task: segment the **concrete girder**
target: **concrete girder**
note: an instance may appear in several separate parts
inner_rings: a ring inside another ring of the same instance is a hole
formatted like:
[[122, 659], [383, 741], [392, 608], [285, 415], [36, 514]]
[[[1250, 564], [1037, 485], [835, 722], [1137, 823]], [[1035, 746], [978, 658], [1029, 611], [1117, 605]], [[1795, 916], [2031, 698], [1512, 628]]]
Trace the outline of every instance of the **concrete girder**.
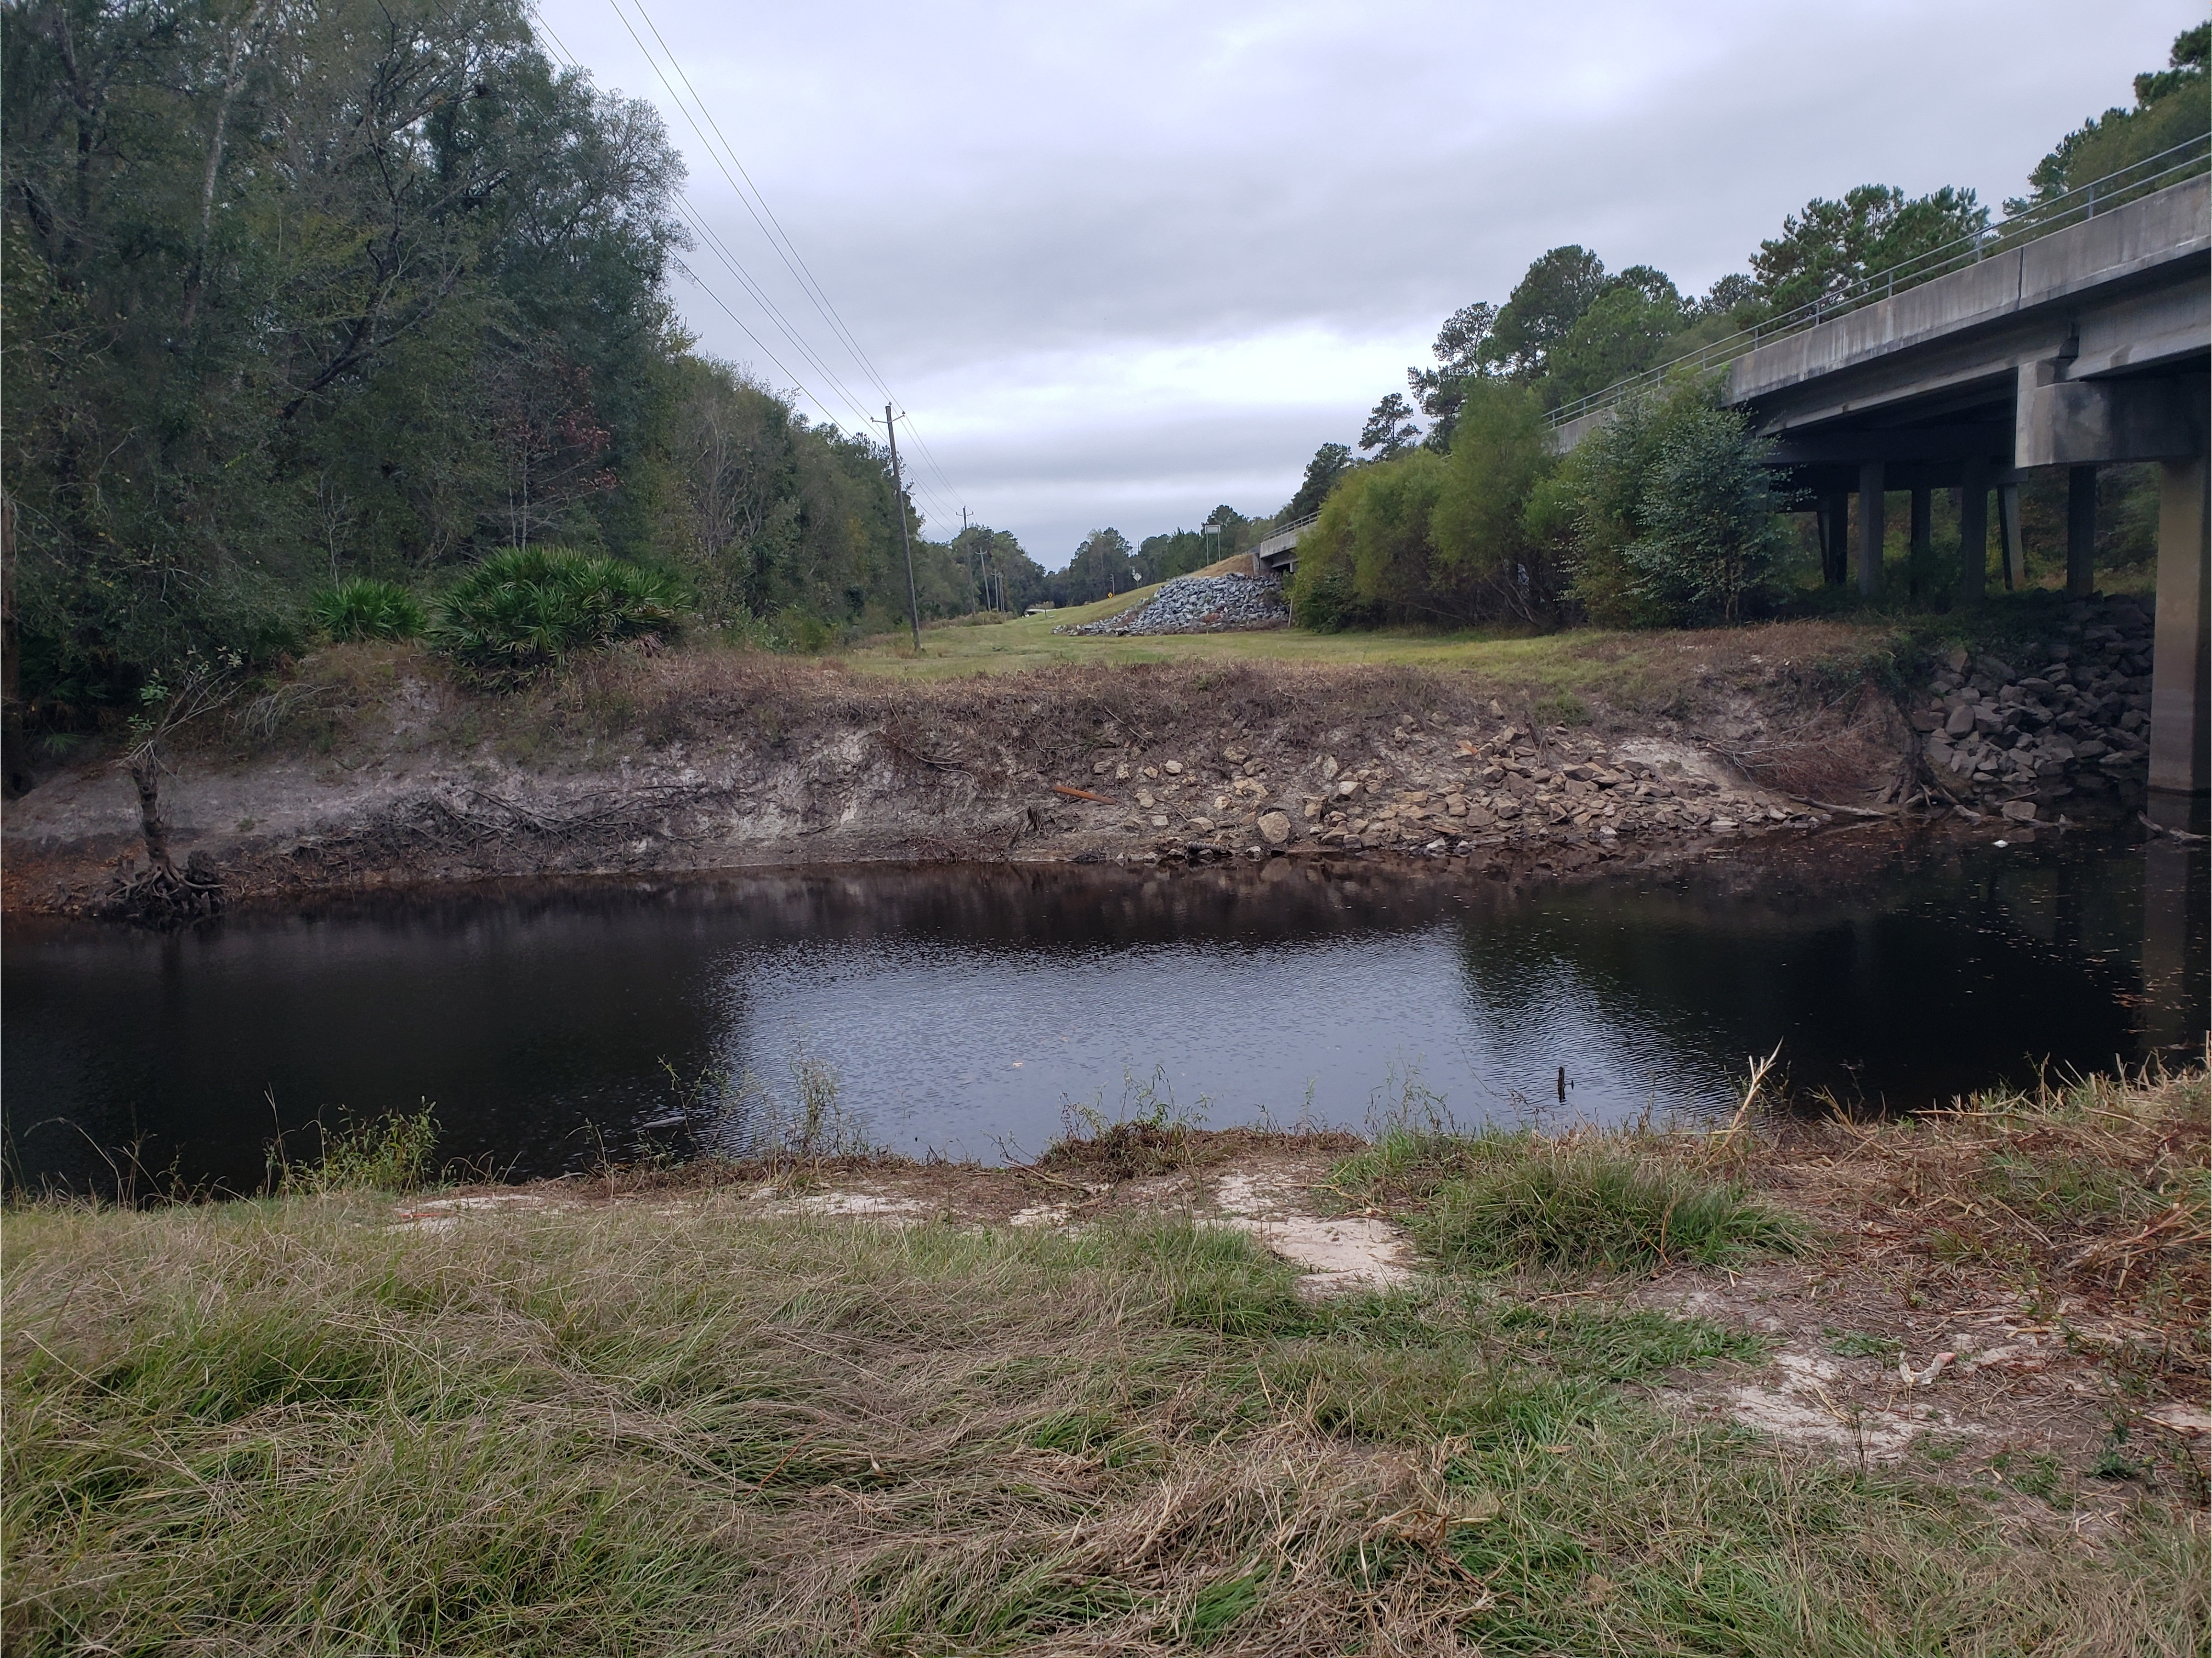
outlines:
[[2081, 465], [2186, 458], [2203, 451], [2208, 382], [2203, 374], [2149, 375], [2091, 380], [2055, 378], [2045, 363], [2021, 367], [2016, 406], [2014, 454], [2017, 466]]

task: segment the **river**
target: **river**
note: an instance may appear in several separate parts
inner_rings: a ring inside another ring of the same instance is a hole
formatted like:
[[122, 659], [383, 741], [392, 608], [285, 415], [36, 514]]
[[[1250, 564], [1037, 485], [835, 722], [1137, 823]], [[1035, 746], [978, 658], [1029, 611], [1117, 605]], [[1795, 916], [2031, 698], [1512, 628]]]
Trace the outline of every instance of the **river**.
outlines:
[[988, 1159], [1034, 1156], [1081, 1107], [1110, 1116], [1161, 1105], [1216, 1127], [1265, 1119], [1363, 1126], [1412, 1101], [1461, 1125], [1706, 1120], [1734, 1107], [1750, 1056], [1776, 1048], [1794, 1089], [1890, 1108], [1919, 1107], [2002, 1081], [2191, 1051], [2207, 1025], [2204, 850], [2045, 834], [2034, 846], [1836, 835], [1564, 885], [1294, 859], [1196, 871], [1008, 865], [884, 866], [346, 899], [168, 934], [34, 918], [7, 922], [0, 962], [0, 1073], [12, 1181], [109, 1192], [122, 1168], [199, 1189], [256, 1190], [272, 1138], [312, 1150], [302, 1126], [434, 1104], [442, 1156], [509, 1176], [553, 1175], [659, 1144], [681, 1152], [727, 1142], [732, 1100], [794, 1095], [794, 1064], [836, 1078], [839, 1102], [891, 1151]]

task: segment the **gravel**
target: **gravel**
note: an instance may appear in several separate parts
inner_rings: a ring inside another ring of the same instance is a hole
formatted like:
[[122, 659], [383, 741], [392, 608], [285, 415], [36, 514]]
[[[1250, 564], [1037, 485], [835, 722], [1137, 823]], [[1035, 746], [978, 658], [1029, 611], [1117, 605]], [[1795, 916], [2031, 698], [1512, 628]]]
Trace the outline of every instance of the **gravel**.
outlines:
[[1268, 576], [1250, 577], [1231, 574], [1218, 576], [1188, 576], [1168, 581], [1141, 607], [1089, 623], [1054, 628], [1054, 633], [1086, 635], [1117, 635], [1208, 632], [1279, 626], [1287, 623], [1291, 615], [1279, 581]]

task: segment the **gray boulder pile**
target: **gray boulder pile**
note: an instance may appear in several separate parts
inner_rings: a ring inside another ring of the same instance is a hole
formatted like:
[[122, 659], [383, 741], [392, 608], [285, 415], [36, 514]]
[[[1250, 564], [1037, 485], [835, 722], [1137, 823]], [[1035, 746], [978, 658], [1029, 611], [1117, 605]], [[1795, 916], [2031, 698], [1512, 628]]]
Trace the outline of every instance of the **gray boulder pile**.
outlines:
[[2141, 795], [2148, 762], [2153, 621], [2136, 600], [2125, 597], [2075, 604], [2051, 636], [2007, 647], [2005, 654], [1953, 650], [1928, 684], [1928, 701], [1911, 714], [1934, 780], [1946, 793], [2027, 819], [2072, 796], [2130, 805]]
[[1279, 581], [1272, 577], [1229, 574], [1218, 576], [1187, 576], [1165, 582], [1146, 604], [1120, 615], [1083, 624], [1054, 628], [1054, 633], [1086, 635], [1122, 635], [1206, 632], [1275, 627], [1286, 623], [1291, 615]]

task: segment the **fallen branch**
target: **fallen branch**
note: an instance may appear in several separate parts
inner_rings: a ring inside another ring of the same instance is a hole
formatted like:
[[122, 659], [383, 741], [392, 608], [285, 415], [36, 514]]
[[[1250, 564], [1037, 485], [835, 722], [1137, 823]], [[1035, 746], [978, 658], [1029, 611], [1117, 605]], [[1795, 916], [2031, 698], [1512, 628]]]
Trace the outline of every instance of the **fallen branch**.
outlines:
[[1868, 819], [1892, 819], [1902, 817], [1903, 808], [1896, 806], [1870, 808], [1830, 803], [1801, 796], [1786, 794], [1783, 798], [1826, 811]]
[[2207, 835], [2190, 832], [2157, 823], [2145, 813], [2138, 812], [2138, 820], [2155, 834], [2162, 835], [2182, 842], [2202, 842], [2208, 839]]
[[1064, 797], [1110, 805], [1119, 804], [1111, 799], [1073, 786], [1056, 784], [1052, 786], [1054, 793]]

